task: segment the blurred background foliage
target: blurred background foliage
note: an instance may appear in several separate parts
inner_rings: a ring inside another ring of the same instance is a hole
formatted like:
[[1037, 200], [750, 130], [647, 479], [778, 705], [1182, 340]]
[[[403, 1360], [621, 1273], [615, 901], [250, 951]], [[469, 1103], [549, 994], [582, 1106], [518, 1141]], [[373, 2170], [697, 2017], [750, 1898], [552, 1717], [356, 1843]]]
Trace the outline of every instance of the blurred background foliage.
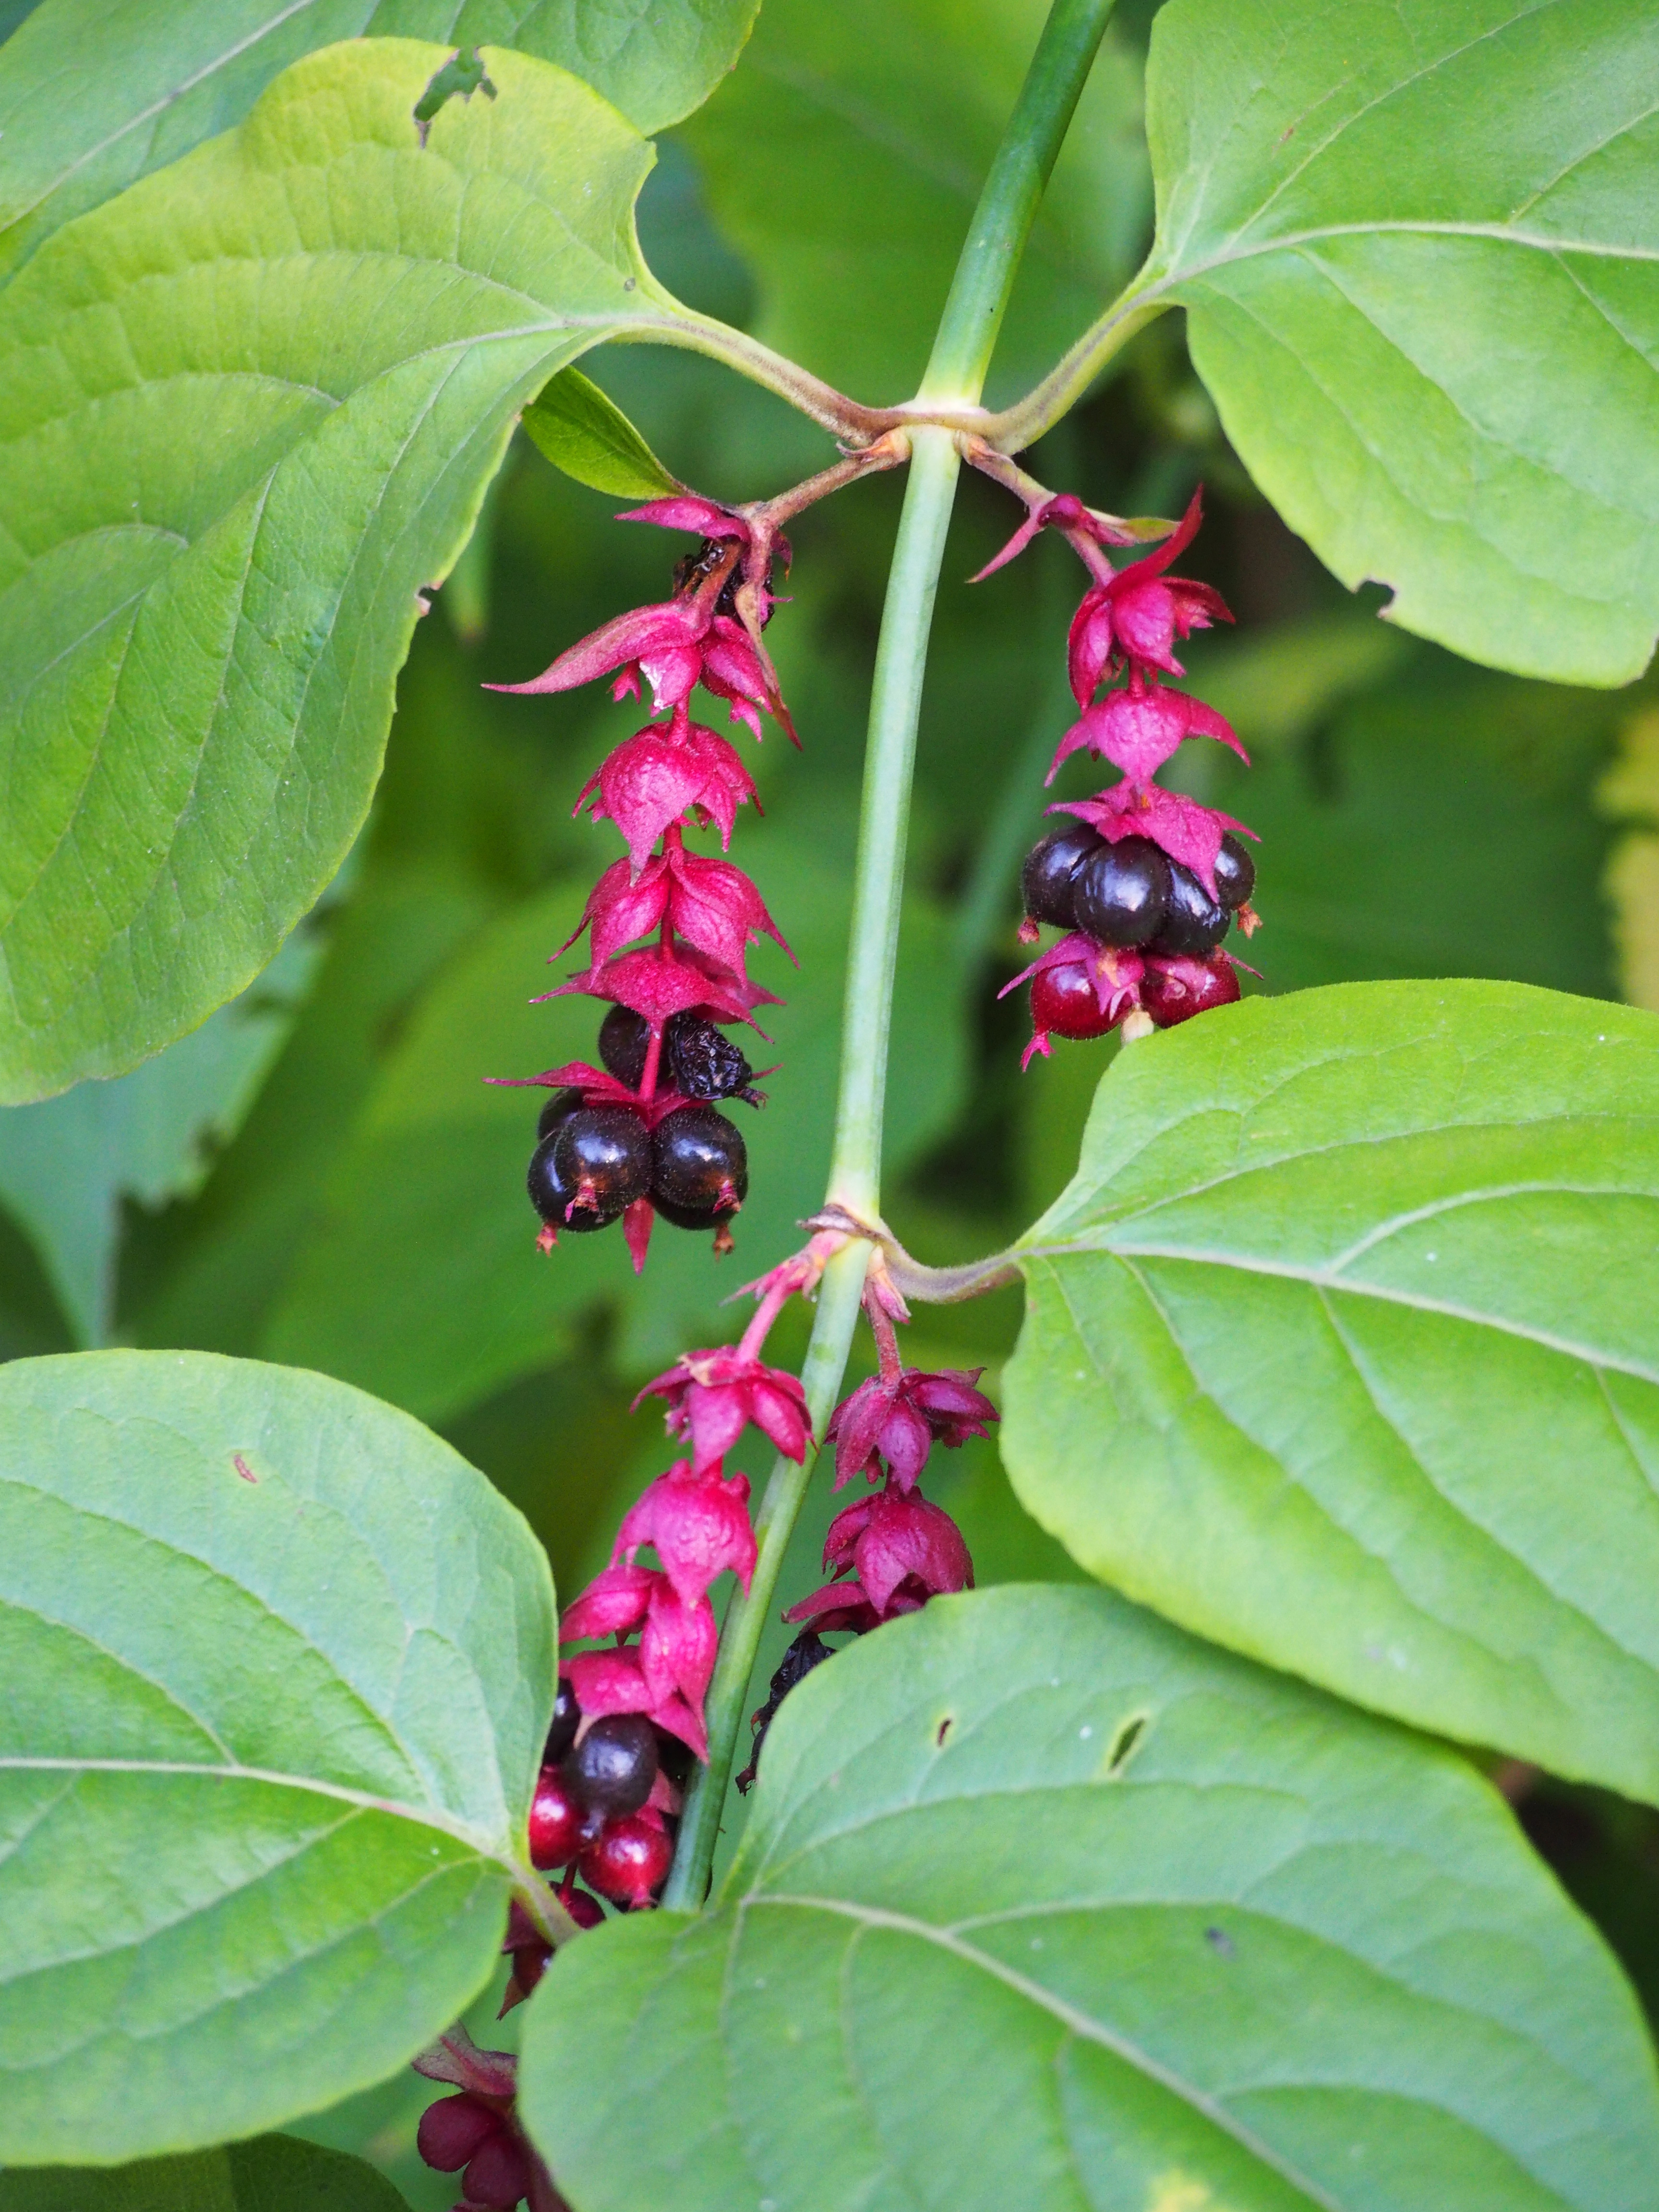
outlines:
[[[103, 1341], [205, 1348], [319, 1367], [410, 1408], [451, 1437], [529, 1516], [566, 1591], [603, 1562], [621, 1511], [666, 1459], [659, 1419], [629, 1400], [679, 1349], [735, 1335], [734, 1289], [785, 1254], [823, 1188], [833, 1111], [843, 958], [867, 685], [901, 484], [876, 478], [801, 519], [786, 605], [769, 634], [805, 746], [739, 738], [767, 811], [740, 819], [732, 854], [756, 878], [801, 964], [763, 946], [753, 972], [779, 994], [768, 1106], [746, 1121], [753, 1184], [731, 1260], [663, 1225], [638, 1283], [615, 1234], [538, 1255], [523, 1180], [539, 1097], [484, 1084], [592, 1054], [593, 1002], [530, 1003], [616, 839], [569, 814], [582, 782], [639, 716], [604, 695], [506, 699], [480, 686], [526, 678], [618, 608], [664, 596], [683, 543], [611, 522], [616, 504], [562, 477], [520, 436], [471, 545], [415, 638], [372, 819], [331, 894], [252, 991], [135, 1075], [0, 1114], [0, 1352], [9, 1358]], [[1259, 830], [1261, 990], [1395, 975], [1502, 976], [1659, 1006], [1659, 693], [1567, 691], [1469, 666], [1379, 622], [1384, 592], [1349, 598], [1263, 504], [1226, 448], [1172, 315], [1146, 331], [1103, 386], [1030, 457], [1035, 473], [1116, 512], [1175, 514], [1202, 482], [1208, 522], [1186, 566], [1226, 593], [1238, 625], [1193, 643], [1191, 685], [1231, 718], [1255, 758], [1248, 773], [1217, 747], [1187, 769], [1194, 787]], [[751, 329], [871, 401], [913, 390], [975, 191], [1042, 9], [1036, 0], [985, 0], [972, 21], [941, 2], [767, 0], [749, 53], [703, 112], [665, 142], [640, 210], [647, 258], [682, 298]], [[888, 1218], [919, 1255], [941, 1263], [994, 1249], [1063, 1187], [1110, 1043], [1065, 1046], [1021, 1076], [1024, 1000], [996, 995], [1025, 957], [1016, 942], [1018, 860], [1042, 828], [1042, 773], [1071, 713], [1062, 647], [1080, 580], [1064, 547], [1046, 542], [984, 586], [965, 584], [1018, 519], [1006, 495], [974, 477], [963, 483], [940, 594], [921, 745], [890, 1103]], [[1018, 292], [995, 380], [1005, 396], [1034, 378], [1132, 269], [1151, 230], [1138, 88], [1151, 0], [1120, 7]], [[727, 500], [774, 490], [831, 459], [822, 435], [769, 398], [696, 357], [637, 346], [584, 362], [678, 475]], [[1530, 1775], [1511, 1782], [1529, 1832], [1659, 2008], [1659, 1817]], [[992, 1446], [949, 1459], [936, 1491], [964, 1525], [982, 1581], [1075, 1573], [1060, 1548], [1015, 1506]], [[412, 2122], [428, 2093], [410, 2076], [307, 2130], [378, 2157], [419, 2205], [447, 2203], [453, 2186], [413, 2160]], [[984, 1365], [992, 1391], [1019, 1322], [1017, 1294], [919, 1314], [907, 1348], [916, 1364]], [[790, 1599], [815, 1584], [828, 1477], [811, 1500], [782, 1587]], [[790, 1316], [772, 1341], [781, 1358], [804, 1348], [805, 1317]], [[1075, 761], [1051, 798], [1090, 787]]]

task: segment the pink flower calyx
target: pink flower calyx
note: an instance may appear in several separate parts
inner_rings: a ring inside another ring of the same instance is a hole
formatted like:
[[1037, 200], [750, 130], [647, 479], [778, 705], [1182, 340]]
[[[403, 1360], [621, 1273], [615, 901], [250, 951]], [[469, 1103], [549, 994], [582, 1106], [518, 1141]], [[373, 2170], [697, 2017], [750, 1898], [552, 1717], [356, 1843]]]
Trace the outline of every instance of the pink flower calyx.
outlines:
[[1119, 766], [1135, 785], [1144, 787], [1188, 735], [1206, 735], [1227, 744], [1248, 764], [1249, 757], [1225, 719], [1199, 700], [1143, 680], [1139, 670], [1132, 670], [1128, 687], [1086, 708], [1060, 740], [1046, 780], [1050, 785], [1061, 763], [1074, 751], [1085, 748]]
[[802, 1464], [812, 1435], [803, 1387], [795, 1376], [769, 1365], [737, 1346], [683, 1353], [675, 1367], [646, 1384], [634, 1401], [635, 1407], [649, 1394], [666, 1398], [665, 1425], [671, 1435], [690, 1438], [693, 1475], [701, 1475], [720, 1462], [749, 1423], [759, 1427], [781, 1454]]
[[648, 725], [611, 753], [579, 794], [574, 812], [586, 805], [594, 818], [611, 818], [622, 833], [635, 874], [644, 869], [658, 839], [672, 826], [689, 818], [720, 826], [723, 850], [728, 848], [737, 808], [755, 797], [755, 787], [734, 749], [714, 732], [690, 720], [681, 705], [667, 725]]
[[725, 1477], [716, 1467], [696, 1473], [690, 1461], [679, 1462], [654, 1481], [623, 1518], [613, 1552], [613, 1564], [632, 1563], [638, 1551], [647, 1543], [654, 1547], [670, 1582], [687, 1602], [702, 1596], [721, 1571], [732, 1570], [746, 1595], [756, 1559], [756, 1540], [746, 1509], [750, 1485], [741, 1473]]
[[[832, 1522], [826, 1536], [823, 1564], [836, 1578], [788, 1610], [784, 1618], [790, 1622], [811, 1621], [822, 1633], [839, 1626], [868, 1628], [919, 1607], [931, 1598], [974, 1586], [973, 1561], [952, 1516], [915, 1490], [897, 1490], [890, 1484], [842, 1510]], [[838, 1613], [860, 1614], [866, 1607], [872, 1619], [836, 1620]]]
[[901, 1493], [912, 1491], [935, 1443], [954, 1449], [971, 1437], [984, 1437], [1000, 1417], [994, 1405], [975, 1386], [983, 1370], [925, 1371], [906, 1368], [892, 1377], [878, 1375], [858, 1387], [832, 1414], [826, 1437], [836, 1446], [835, 1488], [839, 1490], [860, 1473], [874, 1484], [884, 1471]]

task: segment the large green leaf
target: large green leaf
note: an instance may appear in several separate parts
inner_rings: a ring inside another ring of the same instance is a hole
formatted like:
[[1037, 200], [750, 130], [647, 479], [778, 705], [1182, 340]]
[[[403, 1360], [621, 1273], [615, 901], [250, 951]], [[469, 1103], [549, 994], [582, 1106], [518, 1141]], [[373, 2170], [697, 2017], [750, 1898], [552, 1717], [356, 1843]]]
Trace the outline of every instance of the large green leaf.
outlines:
[[450, 101], [421, 145], [411, 109], [442, 50], [410, 42], [374, 40], [309, 56], [273, 83], [244, 125], [58, 233], [15, 280], [0, 310], [0, 758], [9, 825], [0, 870], [0, 1097], [16, 1102], [132, 1066], [247, 983], [337, 869], [368, 808], [390, 717], [394, 679], [423, 599], [465, 543], [519, 408], [559, 368], [602, 335], [672, 313], [636, 254], [630, 210], [652, 151], [612, 109], [571, 76], [539, 62], [490, 50], [495, 100]]
[[1652, 1015], [1512, 984], [1368, 983], [1249, 1001], [1124, 1051], [1101, 1085], [1076, 1180], [1022, 1241], [1029, 1317], [1005, 1381], [1004, 1455], [1022, 1502], [1091, 1571], [1198, 1632], [1409, 1721], [1644, 1797], [1659, 1797], [1659, 1024]]
[[[919, 380], [975, 203], [1047, 12], [1046, 0], [911, 0], [898, 8], [878, 0], [769, 0], [735, 75], [688, 129], [718, 222], [754, 265], [762, 299], [757, 335], [861, 398], [884, 403], [907, 397]], [[1138, 69], [1109, 33], [1036, 222], [999, 350], [994, 383], [1008, 398], [1041, 374], [1122, 281], [1144, 241], [1149, 197]]]
[[1190, 348], [1233, 443], [1274, 505], [1350, 586], [1372, 578], [1393, 586], [1395, 618], [1474, 658], [1528, 673], [1608, 685], [1640, 672], [1659, 621], [1659, 15], [1634, 0], [1170, 0], [1153, 26], [1147, 118], [1159, 198], [1158, 236], [1142, 286], [1188, 307]]
[[308, 52], [360, 34], [512, 46], [568, 69], [605, 96], [642, 132], [653, 133], [696, 107], [736, 58], [750, 28], [759, 0], [620, 0], [598, 9], [577, 0], [46, 0], [0, 53], [0, 273], [9, 273], [59, 226], [241, 120], [272, 77]]
[[1659, 2161], [1659, 2094], [1633, 2000], [1599, 1942], [1531, 1855], [1498, 1796], [1457, 1758], [1190, 1641], [1104, 1592], [1018, 1588], [942, 1601], [852, 1647], [791, 1694], [767, 1746], [748, 1834], [711, 1913], [620, 1921], [564, 1953], [533, 2000], [524, 2033], [520, 2110], [581, 2212], [845, 2212], [874, 2205], [967, 2212], [1647, 2212]]
[[[524, 1180], [543, 1092], [489, 1088], [485, 1076], [525, 1075], [575, 1059], [594, 1060], [601, 1006], [586, 997], [527, 1003], [579, 963], [579, 955], [546, 965], [580, 916], [586, 884], [564, 883], [503, 919], [442, 976], [411, 1018], [336, 1170], [328, 1218], [305, 1244], [263, 1346], [271, 1356], [342, 1374], [435, 1419], [559, 1356], [575, 1317], [603, 1303], [620, 1304], [627, 1330], [617, 1356], [632, 1372], [668, 1364], [684, 1346], [731, 1334], [722, 1300], [800, 1242], [799, 1220], [822, 1202], [833, 1121], [849, 879], [814, 852], [811, 836], [769, 819], [750, 854], [738, 841], [801, 966], [762, 950], [752, 971], [789, 1002], [758, 1012], [775, 1045], [748, 1041], [758, 1065], [781, 1062], [763, 1111], [732, 1105], [750, 1152], [750, 1194], [734, 1225], [738, 1251], [722, 1266], [712, 1259], [708, 1240], [658, 1223], [643, 1279], [636, 1285], [619, 1230], [565, 1241], [541, 1256]], [[964, 1058], [962, 1011], [945, 917], [922, 897], [908, 901], [896, 986], [896, 1032], [906, 1040], [890, 1104], [890, 1157], [900, 1164], [951, 1125]]]
[[555, 1661], [553, 1594], [545, 1560], [516, 1511], [456, 1455], [407, 1417], [327, 1379], [207, 1355], [112, 1352], [17, 1362], [0, 1371], [0, 1645], [9, 1684], [0, 1741], [0, 2159], [9, 2164], [122, 2160], [191, 2148], [278, 2124], [383, 2078], [451, 2021], [490, 1973], [550, 1707]]
[[403, 2197], [386, 2178], [362, 2159], [282, 2136], [265, 2136], [252, 2141], [178, 2157], [143, 2160], [113, 2169], [63, 2166], [13, 2170], [0, 2175], [0, 2212], [408, 2212]]

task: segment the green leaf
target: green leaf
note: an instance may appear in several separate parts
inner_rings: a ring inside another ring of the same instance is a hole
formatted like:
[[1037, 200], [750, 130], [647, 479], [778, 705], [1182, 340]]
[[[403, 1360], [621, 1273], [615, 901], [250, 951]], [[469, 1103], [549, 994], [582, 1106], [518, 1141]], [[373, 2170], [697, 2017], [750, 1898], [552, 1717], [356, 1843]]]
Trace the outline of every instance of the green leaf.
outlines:
[[200, 1189], [216, 1151], [235, 1135], [289, 1035], [313, 981], [320, 950], [314, 938], [296, 932], [247, 992], [217, 1012], [199, 1029], [130, 1074], [109, 1082], [86, 1082], [47, 1102], [0, 1109], [0, 1200], [32, 1237], [76, 1337], [87, 1346], [106, 1342], [112, 1322], [124, 1197], [153, 1208]]
[[112, 2169], [59, 2166], [0, 2173], [0, 2212], [408, 2212], [400, 2193], [376, 2169], [361, 2159], [282, 2136], [269, 2136], [179, 2157], [143, 2160]]
[[[575, 1318], [605, 1304], [620, 1307], [624, 1329], [616, 1353], [625, 1372], [649, 1373], [686, 1346], [730, 1334], [729, 1294], [799, 1243], [799, 1220], [821, 1203], [830, 1151], [850, 882], [805, 835], [769, 817], [755, 850], [761, 889], [801, 963], [799, 971], [763, 948], [751, 971], [789, 1001], [758, 1013], [775, 1044], [748, 1041], [758, 1066], [782, 1063], [761, 1112], [734, 1105], [750, 1155], [750, 1194], [734, 1225], [738, 1251], [724, 1267], [712, 1260], [708, 1239], [657, 1224], [644, 1276], [635, 1279], [620, 1231], [566, 1241], [543, 1256], [523, 1182], [544, 1092], [489, 1087], [486, 1076], [520, 1076], [594, 1054], [601, 1006], [583, 997], [528, 1003], [580, 963], [578, 954], [546, 964], [580, 919], [587, 884], [566, 882], [505, 917], [455, 962], [412, 1015], [337, 1166], [326, 1221], [303, 1247], [263, 1347], [270, 1356], [343, 1374], [435, 1420], [562, 1354]], [[908, 1041], [889, 1103], [890, 1159], [900, 1165], [951, 1124], [965, 1056], [960, 993], [945, 917], [922, 897], [908, 901], [896, 989], [896, 1029]]]
[[1468, 655], [1524, 673], [1607, 685], [1629, 681], [1648, 660], [1659, 617], [1659, 201], [1653, 186], [1659, 139], [1659, 15], [1631, 0], [1582, 0], [1570, 8], [1508, 0], [1170, 0], [1153, 27], [1147, 119], [1159, 198], [1158, 242], [1136, 292], [1186, 305], [1192, 356], [1247, 467], [1285, 519], [1351, 587], [1370, 578], [1393, 586], [1395, 619]]
[[[843, 389], [872, 402], [897, 401], [916, 388], [976, 198], [1048, 10], [1045, 0], [913, 0], [898, 8], [879, 0], [769, 0], [733, 76], [688, 129], [719, 223], [754, 266], [762, 299], [756, 334]], [[1149, 197], [1138, 67], [1109, 32], [1035, 224], [995, 359], [993, 395], [1011, 398], [1042, 374], [1121, 283], [1143, 246]]]
[[317, 2111], [395, 2069], [456, 2016], [492, 1971], [549, 1712], [555, 1663], [553, 1593], [544, 1559], [514, 1510], [448, 1448], [404, 1416], [328, 1379], [205, 1355], [112, 1352], [17, 1362], [0, 1370], [0, 1639], [13, 1696], [0, 1725], [0, 2153], [3, 2162], [112, 2161], [197, 2148]]
[[735, 60], [750, 33], [759, 0], [613, 0], [601, 9], [574, 0], [46, 0], [0, 53], [0, 273], [10, 272], [60, 226], [242, 120], [270, 80], [311, 51], [361, 34], [514, 47], [571, 70], [606, 98], [643, 133], [653, 134], [698, 106]]
[[1659, 1789], [1659, 1314], [1651, 1287], [1659, 1214], [1659, 1021], [1643, 1012], [1503, 983], [1360, 984], [1248, 1002], [1124, 1051], [1101, 1085], [1076, 1180], [1022, 1241], [1030, 1302], [1020, 1346], [1005, 1376], [1004, 1455], [1020, 1499], [1090, 1570], [1190, 1628], [1407, 1721], [1650, 1799]]
[[646, 500], [684, 488], [662, 465], [636, 428], [599, 387], [574, 368], [564, 369], [550, 382], [523, 416], [524, 428], [544, 457], [572, 478], [605, 494]]
[[9, 832], [0, 868], [0, 1097], [13, 1103], [135, 1066], [247, 984], [335, 872], [363, 818], [380, 764], [397, 675], [424, 597], [465, 545], [520, 407], [569, 358], [609, 332], [672, 317], [634, 247], [631, 209], [652, 151], [606, 104], [561, 70], [492, 48], [486, 56], [498, 99], [447, 104], [422, 148], [411, 111], [442, 52], [409, 41], [347, 44], [301, 61], [270, 87], [246, 124], [58, 234], [8, 289], [0, 321], [0, 493], [9, 529], [0, 558], [0, 762], [9, 794]]
[[776, 2212], [845, 2212], [873, 2204], [1027, 2212], [1419, 2212], [1429, 2204], [1498, 2212], [1646, 2212], [1659, 2160], [1659, 2093], [1633, 1999], [1596, 1937], [1560, 1896], [1492, 1790], [1458, 1758], [1192, 1642], [1104, 1592], [1017, 1588], [935, 1602], [846, 1650], [790, 1694], [767, 1745], [747, 1835], [712, 1911], [617, 1921], [563, 1954], [532, 2002], [524, 2033], [520, 2107], [561, 2184], [586, 2212], [715, 2212], [764, 2203]]

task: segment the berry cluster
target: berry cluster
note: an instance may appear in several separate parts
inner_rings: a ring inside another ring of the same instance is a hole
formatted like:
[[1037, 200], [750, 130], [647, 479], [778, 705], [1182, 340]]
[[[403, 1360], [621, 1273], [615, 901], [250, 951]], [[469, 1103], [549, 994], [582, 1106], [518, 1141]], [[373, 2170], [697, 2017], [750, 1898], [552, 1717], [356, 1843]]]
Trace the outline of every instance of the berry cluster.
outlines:
[[463, 2027], [457, 2025], [414, 2060], [415, 2069], [428, 2079], [446, 2083], [459, 2093], [434, 2101], [422, 2114], [416, 2135], [419, 2154], [428, 2166], [441, 2172], [462, 2172], [463, 2201], [455, 2212], [509, 2212], [527, 2197], [533, 2212], [570, 2212], [515, 2118], [516, 2061], [511, 2053], [479, 2049]]
[[1021, 478], [1028, 520], [983, 575], [1011, 559], [1043, 526], [1060, 529], [1095, 578], [1072, 623], [1067, 653], [1071, 687], [1083, 713], [1059, 744], [1048, 781], [1072, 753], [1083, 749], [1121, 769], [1121, 781], [1090, 799], [1050, 810], [1077, 817], [1076, 825], [1050, 833], [1028, 854], [1021, 876], [1028, 940], [1045, 924], [1064, 933], [1005, 988], [1030, 981], [1033, 1036], [1024, 1060], [1049, 1050], [1049, 1036], [1097, 1037], [1127, 1019], [1126, 1035], [1175, 1024], [1240, 996], [1235, 961], [1221, 945], [1236, 915], [1247, 936], [1255, 929], [1255, 866], [1237, 833], [1255, 835], [1230, 817], [1155, 782], [1155, 775], [1188, 735], [1209, 736], [1247, 757], [1228, 723], [1203, 702], [1165, 687], [1162, 678], [1186, 673], [1171, 650], [1176, 641], [1231, 615], [1212, 586], [1165, 573], [1198, 530], [1200, 499], [1195, 495], [1181, 525], [1158, 550], [1117, 571], [1101, 549], [1133, 541], [1135, 533], [1065, 494], [1052, 499]]
[[747, 1158], [742, 1133], [712, 1103], [733, 1098], [760, 1105], [749, 1060], [720, 1026], [754, 1023], [755, 1007], [778, 1000], [747, 979], [747, 949], [764, 933], [789, 951], [750, 879], [728, 861], [686, 849], [686, 824], [717, 825], [726, 850], [738, 809], [755, 789], [733, 747], [689, 715], [690, 696], [699, 684], [760, 736], [763, 709], [795, 736], [761, 635], [773, 611], [772, 562], [788, 559], [788, 545], [770, 523], [686, 493], [656, 501], [622, 517], [699, 532], [699, 552], [678, 564], [672, 598], [620, 616], [561, 655], [538, 678], [500, 690], [556, 692], [611, 675], [617, 700], [651, 686], [654, 720], [614, 750], [579, 795], [576, 808], [617, 824], [628, 851], [603, 873], [564, 951], [586, 932], [590, 963], [547, 997], [578, 993], [611, 1002], [597, 1041], [600, 1066], [578, 1061], [522, 1079], [555, 1091], [542, 1112], [526, 1182], [547, 1250], [562, 1231], [591, 1232], [622, 1220], [636, 1269], [642, 1267], [654, 1219], [714, 1233], [717, 1253], [731, 1247], [729, 1224], [748, 1192]]

